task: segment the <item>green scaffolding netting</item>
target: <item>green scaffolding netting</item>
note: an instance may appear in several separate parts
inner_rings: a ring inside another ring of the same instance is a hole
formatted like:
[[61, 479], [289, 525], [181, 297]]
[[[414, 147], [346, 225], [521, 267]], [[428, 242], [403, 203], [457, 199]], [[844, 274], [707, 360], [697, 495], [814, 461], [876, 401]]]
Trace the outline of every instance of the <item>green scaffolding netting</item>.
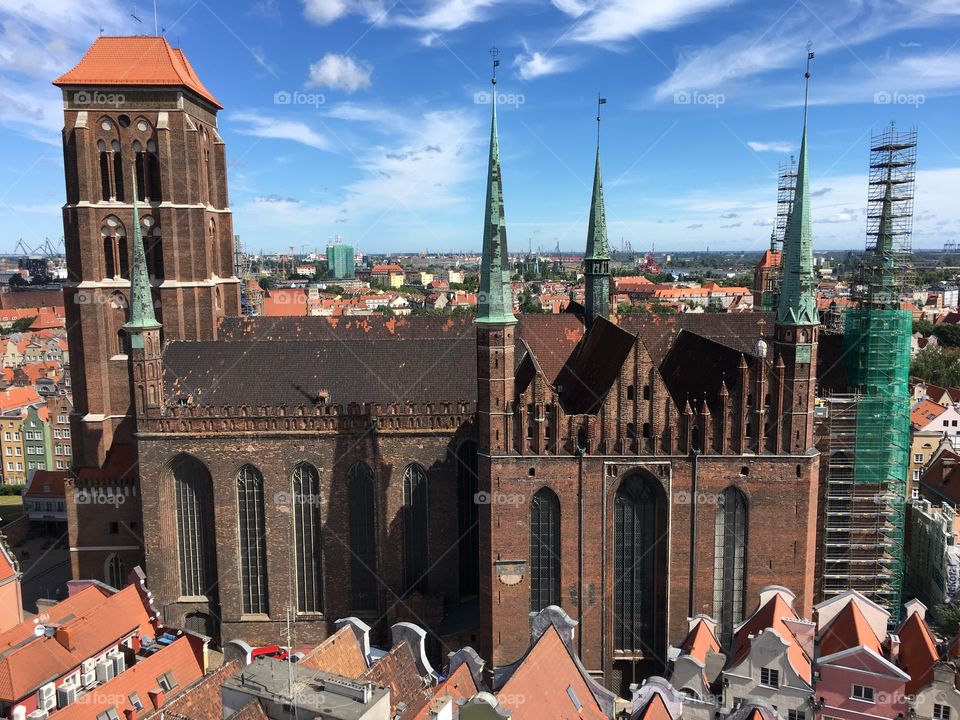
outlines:
[[850, 388], [860, 393], [857, 409], [853, 481], [856, 486], [875, 488], [878, 510], [873, 520], [879, 547], [883, 547], [884, 561], [890, 565], [892, 579], [878, 580], [877, 594], [887, 599], [886, 604], [895, 622], [899, 614], [903, 579], [903, 546], [910, 437], [910, 402], [908, 386], [912, 316], [908, 310], [885, 310], [864, 308], [849, 311], [846, 315], [844, 364]]

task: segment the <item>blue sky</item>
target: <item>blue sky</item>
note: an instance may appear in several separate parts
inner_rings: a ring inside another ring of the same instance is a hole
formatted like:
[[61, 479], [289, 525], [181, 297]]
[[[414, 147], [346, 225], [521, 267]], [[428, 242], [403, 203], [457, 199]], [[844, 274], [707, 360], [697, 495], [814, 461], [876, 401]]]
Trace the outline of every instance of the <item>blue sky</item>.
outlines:
[[[914, 247], [937, 247], [958, 237], [960, 216], [960, 0], [806, 0], [767, 2], [720, 0], [232, 0], [159, 0], [158, 17], [171, 44], [182, 47], [206, 85], [224, 106], [219, 125], [227, 145], [230, 195], [236, 229], [248, 249], [323, 248], [334, 234], [366, 251], [476, 250], [480, 247], [489, 117], [489, 46], [500, 47], [500, 132], [510, 249], [584, 246], [593, 168], [597, 91], [609, 100], [604, 109], [602, 155], [611, 244], [628, 240], [635, 249], [762, 249], [767, 243], [775, 210], [777, 166], [799, 147], [805, 44], [813, 42], [814, 60], [809, 128], [815, 248], [861, 248], [864, 243], [867, 158], [870, 133], [892, 121], [920, 132]], [[10, 252], [20, 237], [29, 245], [60, 236], [63, 197], [60, 93], [49, 81], [74, 65], [102, 28], [106, 34], [153, 33], [153, 8], [132, 1], [0, 0], [0, 252]]]

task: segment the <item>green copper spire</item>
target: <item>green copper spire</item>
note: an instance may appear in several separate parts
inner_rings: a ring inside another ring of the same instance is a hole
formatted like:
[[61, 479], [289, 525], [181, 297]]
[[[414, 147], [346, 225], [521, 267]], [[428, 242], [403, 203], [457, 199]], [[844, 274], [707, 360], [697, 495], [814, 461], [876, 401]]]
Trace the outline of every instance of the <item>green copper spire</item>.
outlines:
[[609, 269], [609, 250], [606, 223], [600, 160], [600, 108], [607, 100], [598, 96], [597, 127], [597, 151], [586, 248], [584, 259], [585, 271], [585, 320], [587, 327], [591, 327], [596, 317], [609, 317], [609, 290], [610, 286]]
[[813, 52], [808, 52], [805, 95], [803, 131], [792, 210], [788, 218], [781, 263], [782, 273], [781, 291], [777, 309], [777, 323], [783, 325], [819, 325], [814, 286], [809, 184], [807, 161], [807, 100], [810, 74], [809, 63], [813, 56]]
[[492, 115], [483, 242], [477, 315], [476, 322], [486, 324], [511, 324], [517, 322], [513, 312], [513, 306], [503, 198], [497, 127], [496, 102], [496, 68], [500, 61], [495, 59], [491, 93]]
[[133, 181], [133, 254], [131, 272], [130, 310], [129, 321], [123, 326], [133, 337], [133, 347], [143, 347], [136, 342], [140, 331], [160, 328], [161, 324], [156, 319], [147, 267], [137, 202], [136, 172], [132, 173]]

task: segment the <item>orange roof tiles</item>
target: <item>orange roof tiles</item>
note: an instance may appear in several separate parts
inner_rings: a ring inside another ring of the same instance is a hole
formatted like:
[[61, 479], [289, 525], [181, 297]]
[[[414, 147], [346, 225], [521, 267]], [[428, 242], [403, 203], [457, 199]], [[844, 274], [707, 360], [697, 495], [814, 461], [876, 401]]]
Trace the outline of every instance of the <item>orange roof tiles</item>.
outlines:
[[404, 272], [403, 268], [398, 265], [394, 264], [385, 264], [383, 265], [376, 265], [371, 268], [371, 273], [402, 273]]
[[65, 480], [69, 472], [65, 471], [37, 470], [34, 474], [24, 494], [27, 497], [44, 498], [65, 497]]
[[651, 696], [647, 704], [639, 715], [637, 720], [673, 720], [660, 693], [655, 691]]
[[478, 689], [467, 664], [463, 663], [445, 680], [436, 687], [431, 701], [419, 711], [413, 720], [431, 720], [432, 716], [431, 711], [451, 700], [455, 706], [457, 700], [468, 699], [477, 693]]
[[309, 668], [340, 675], [353, 679], [357, 678], [364, 674], [368, 668], [354, 633], [350, 625], [346, 625], [339, 630], [305, 655], [299, 664]]
[[181, 87], [191, 91], [219, 109], [223, 108], [213, 95], [205, 88], [184, 54], [179, 48], [172, 48], [164, 37], [146, 36], [100, 36], [93, 44], [81, 60], [74, 68], [55, 80], [53, 84], [60, 87], [79, 86], [101, 86], [108, 87], [143, 86]]
[[734, 638], [734, 648], [731, 666], [738, 665], [749, 655], [751, 645], [750, 638], [759, 634], [769, 627], [775, 630], [784, 642], [788, 644], [787, 657], [797, 675], [809, 684], [811, 680], [811, 660], [801, 646], [796, 638], [784, 622], [782, 618], [799, 619], [795, 611], [789, 606], [780, 593], [776, 593], [739, 628]]
[[696, 624], [688, 634], [681, 647], [681, 655], [686, 655], [694, 658], [705, 665], [707, 654], [711, 651], [718, 653], [720, 652], [720, 646], [714, 634], [707, 623], [701, 619]]
[[911, 410], [910, 418], [913, 425], [919, 428], [925, 426], [934, 420], [940, 415], [946, 412], [946, 408], [928, 399], [924, 399]]
[[820, 656], [824, 657], [845, 650], [861, 646], [868, 648], [882, 657], [883, 653], [881, 643], [856, 602], [851, 599], [837, 614], [826, 628], [820, 640]]
[[20, 575], [19, 568], [16, 558], [9, 549], [3, 537], [0, 535], [0, 584], [4, 584], [8, 581]]
[[767, 268], [780, 267], [782, 255], [780, 251], [772, 251], [768, 249], [764, 253], [761, 258], [755, 266], [755, 268]]
[[0, 412], [5, 412], [41, 402], [40, 397], [36, 389], [31, 385], [29, 386], [17, 386], [8, 388], [0, 392]]
[[141, 660], [111, 680], [97, 687], [96, 692], [86, 693], [75, 702], [57, 711], [54, 716], [59, 720], [94, 720], [98, 714], [114, 707], [121, 718], [125, 717], [126, 710], [135, 710], [129, 695], [136, 693], [147, 713], [154, 709], [149, 695], [151, 691], [160, 691], [157, 678], [171, 671], [178, 685], [162, 695], [172, 697], [182, 692], [187, 686], [203, 677], [204, 672], [203, 651], [203, 641], [195, 636], [184, 635], [154, 654]]
[[931, 681], [933, 674], [933, 667], [939, 657], [934, 639], [919, 613], [913, 612], [903, 623], [897, 632], [900, 639], [899, 657], [897, 663], [899, 667], [910, 675], [911, 680], [906, 683], [905, 692], [910, 695], [914, 695]]
[[65, 327], [65, 322], [63, 318], [59, 318], [54, 314], [47, 312], [40, 312], [31, 324], [29, 329], [34, 331], [61, 328]]
[[[169, 717], [174, 716], [188, 720], [221, 720], [223, 715], [222, 692], [221, 687], [224, 681], [237, 674], [242, 668], [240, 662], [232, 661], [226, 663], [219, 668], [190, 685], [163, 706], [163, 715]], [[145, 702], [149, 700], [145, 697], [140, 697]], [[258, 707], [260, 702], [253, 701]]]
[[[585, 718], [600, 720], [606, 717], [580, 673], [569, 652], [556, 629], [551, 625], [529, 651], [508, 681], [497, 694], [502, 704], [513, 712], [512, 720], [540, 720], [545, 717], [554, 720], [571, 720]], [[569, 687], [582, 705], [578, 709], [568, 693]]]
[[[22, 699], [42, 684], [69, 672], [91, 657], [130, 634], [154, 636], [150, 618], [136, 587], [132, 585], [104, 599], [102, 592], [95, 588], [90, 588], [48, 610], [46, 625], [58, 625], [54, 636], [33, 637], [33, 621], [20, 624], [0, 636], [0, 700], [12, 702]], [[67, 603], [73, 612], [63, 612], [59, 606]], [[82, 594], [85, 598], [83, 603], [76, 601]], [[100, 597], [98, 603], [92, 593], [98, 593]]]

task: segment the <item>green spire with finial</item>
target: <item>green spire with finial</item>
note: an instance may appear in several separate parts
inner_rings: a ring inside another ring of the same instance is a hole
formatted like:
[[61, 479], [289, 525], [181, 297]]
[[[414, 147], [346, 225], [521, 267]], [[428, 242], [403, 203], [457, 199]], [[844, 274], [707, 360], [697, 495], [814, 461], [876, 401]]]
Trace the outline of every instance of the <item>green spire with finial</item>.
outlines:
[[505, 220], [497, 127], [496, 68], [499, 64], [497, 48], [493, 48], [490, 52], [494, 59], [491, 96], [492, 116], [484, 225], [478, 304], [476, 322], [486, 324], [511, 324], [517, 322], [513, 312], [513, 305]]
[[600, 107], [608, 102], [598, 94], [597, 115], [597, 147], [593, 188], [588, 229], [586, 250], [584, 258], [585, 282], [585, 320], [587, 327], [591, 327], [596, 317], [609, 317], [610, 278], [609, 273], [609, 252], [600, 161]]
[[808, 45], [808, 52], [805, 89], [803, 130], [792, 210], [788, 219], [781, 262], [782, 274], [781, 292], [777, 309], [777, 323], [784, 325], [819, 325], [814, 286], [809, 183], [807, 161], [807, 117], [810, 62], [814, 56]]
[[893, 179], [892, 172], [894, 159], [892, 148], [889, 153], [884, 196], [881, 209], [881, 214], [874, 253], [874, 257], [869, 259], [871, 280], [868, 290], [868, 303], [876, 308], [887, 309], [896, 307], [897, 299], [895, 289], [895, 264], [893, 240]]
[[137, 202], [136, 171], [132, 173], [133, 181], [133, 252], [131, 274], [130, 309], [129, 320], [123, 327], [131, 334], [133, 347], [143, 347], [137, 344], [140, 331], [160, 328], [161, 324], [156, 319], [147, 267]]

